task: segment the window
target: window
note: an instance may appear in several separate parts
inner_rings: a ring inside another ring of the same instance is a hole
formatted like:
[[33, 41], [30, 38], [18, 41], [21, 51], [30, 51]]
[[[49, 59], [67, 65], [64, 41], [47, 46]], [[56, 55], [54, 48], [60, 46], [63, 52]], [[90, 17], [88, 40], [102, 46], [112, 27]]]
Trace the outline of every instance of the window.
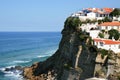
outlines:
[[119, 29], [119, 26], [117, 26], [117, 29]]
[[104, 27], [106, 28], [107, 31], [107, 27], [109, 26]]
[[116, 47], [116, 45], [113, 46]]
[[108, 46], [111, 47], [111, 45]]
[[103, 46], [104, 45], [103, 42], [100, 42], [100, 46]]

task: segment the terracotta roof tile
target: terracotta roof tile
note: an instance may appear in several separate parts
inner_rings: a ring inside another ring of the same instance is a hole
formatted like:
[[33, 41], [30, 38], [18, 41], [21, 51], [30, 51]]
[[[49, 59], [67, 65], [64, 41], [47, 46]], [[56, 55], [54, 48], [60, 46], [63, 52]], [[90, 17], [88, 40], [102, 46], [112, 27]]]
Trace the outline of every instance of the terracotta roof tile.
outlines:
[[110, 13], [113, 11], [113, 8], [103, 8], [104, 11]]
[[103, 42], [105, 44], [110, 45], [114, 44], [112, 45], [116, 44], [120, 44], [120, 41], [115, 41], [107, 39], [101, 39], [97, 38], [93, 40], [96, 42]]
[[114, 21], [116, 22], [105, 22], [98, 25], [100, 26], [120, 26], [120, 22]]
[[[108, 14], [112, 12], [113, 10], [113, 8], [87, 8], [85, 9], [96, 13], [103, 14]], [[102, 10], [103, 10], [103, 11], [102, 12]]]

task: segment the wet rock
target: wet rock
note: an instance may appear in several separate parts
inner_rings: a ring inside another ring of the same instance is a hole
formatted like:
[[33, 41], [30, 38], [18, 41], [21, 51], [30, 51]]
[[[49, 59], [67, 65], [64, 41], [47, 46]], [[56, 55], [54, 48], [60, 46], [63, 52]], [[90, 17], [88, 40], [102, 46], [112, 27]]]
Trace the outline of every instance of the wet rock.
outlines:
[[23, 67], [19, 66], [14, 66], [16, 67], [5, 68], [4, 72], [5, 71], [13, 71], [18, 70], [22, 71], [23, 69]]

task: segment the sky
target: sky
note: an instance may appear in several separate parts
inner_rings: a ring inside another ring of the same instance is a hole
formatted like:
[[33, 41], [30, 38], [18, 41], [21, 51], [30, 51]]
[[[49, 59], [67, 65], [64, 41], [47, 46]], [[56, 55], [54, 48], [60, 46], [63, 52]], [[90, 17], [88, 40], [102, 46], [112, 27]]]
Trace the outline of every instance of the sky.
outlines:
[[9, 31], [9, 32], [13, 31], [17, 32], [16, 31], [50, 31], [61, 31], [63, 28], [65, 19], [73, 13], [78, 11], [82, 9], [83, 8], [89, 8], [87, 7], [95, 8], [93, 7], [101, 8], [105, 7], [118, 8], [120, 7], [120, 0], [0, 0], [0, 32], [3, 31]]

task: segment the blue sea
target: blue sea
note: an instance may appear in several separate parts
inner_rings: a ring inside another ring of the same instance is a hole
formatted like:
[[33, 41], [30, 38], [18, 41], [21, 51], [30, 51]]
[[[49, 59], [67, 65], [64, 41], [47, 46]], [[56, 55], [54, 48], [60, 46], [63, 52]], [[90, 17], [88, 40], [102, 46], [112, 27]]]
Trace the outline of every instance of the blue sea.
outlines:
[[58, 48], [59, 43], [61, 38], [61, 36], [60, 32], [0, 32], [0, 80], [22, 80], [22, 76], [20, 74], [19, 76], [20, 72], [21, 71], [13, 71], [15, 72], [7, 71], [9, 72], [4, 71], [6, 67], [7, 68], [8, 68], [16, 66], [23, 66], [23, 67], [32, 65], [32, 63], [40, 61], [44, 61], [45, 60], [53, 54], [55, 53], [55, 52]]

